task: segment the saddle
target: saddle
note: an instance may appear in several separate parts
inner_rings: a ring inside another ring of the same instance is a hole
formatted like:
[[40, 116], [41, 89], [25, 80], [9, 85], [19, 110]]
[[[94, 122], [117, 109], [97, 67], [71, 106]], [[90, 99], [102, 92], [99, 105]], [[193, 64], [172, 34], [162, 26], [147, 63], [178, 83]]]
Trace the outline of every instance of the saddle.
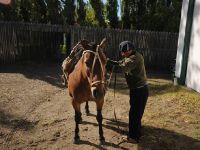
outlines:
[[78, 47], [76, 50], [72, 51], [72, 52], [63, 62], [62, 67], [65, 74], [68, 75], [72, 72], [75, 66], [81, 57], [84, 50], [84, 48], [82, 47]]

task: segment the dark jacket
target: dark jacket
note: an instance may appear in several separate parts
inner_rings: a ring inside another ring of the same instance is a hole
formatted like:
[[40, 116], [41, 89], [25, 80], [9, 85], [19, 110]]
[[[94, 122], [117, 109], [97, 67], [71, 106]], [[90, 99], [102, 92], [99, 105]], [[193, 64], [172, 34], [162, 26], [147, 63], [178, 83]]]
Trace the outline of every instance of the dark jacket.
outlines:
[[145, 69], [143, 56], [138, 52], [135, 52], [127, 58], [126, 57], [119, 61], [113, 61], [114, 63], [121, 67], [125, 75], [126, 80], [129, 88], [132, 89], [138, 88], [143, 86], [147, 84], [146, 70]]

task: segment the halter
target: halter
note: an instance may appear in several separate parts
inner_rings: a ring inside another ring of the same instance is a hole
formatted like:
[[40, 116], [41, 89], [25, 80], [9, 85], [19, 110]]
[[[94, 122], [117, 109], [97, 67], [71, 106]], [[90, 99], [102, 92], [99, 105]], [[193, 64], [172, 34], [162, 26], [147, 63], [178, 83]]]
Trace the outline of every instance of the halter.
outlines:
[[[93, 54], [94, 54], [94, 58], [92, 66], [92, 70], [90, 75], [89, 82], [91, 87], [94, 85], [101, 84], [105, 84], [103, 72], [104, 72], [104, 70], [103, 66], [102, 61], [99, 55], [99, 45], [97, 45], [96, 52], [95, 52], [91, 50], [84, 50], [82, 56], [87, 52], [89, 52]], [[92, 77], [94, 72], [94, 68], [97, 58], [99, 60], [101, 67], [102, 73], [101, 71], [102, 75], [102, 80], [92, 81]]]

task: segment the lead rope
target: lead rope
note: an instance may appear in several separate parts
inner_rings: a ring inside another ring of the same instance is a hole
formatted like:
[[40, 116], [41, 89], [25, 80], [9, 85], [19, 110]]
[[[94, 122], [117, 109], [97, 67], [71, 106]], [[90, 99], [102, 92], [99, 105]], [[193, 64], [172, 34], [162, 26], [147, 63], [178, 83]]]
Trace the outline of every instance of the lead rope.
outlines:
[[[115, 72], [114, 81], [114, 88], [113, 92], [114, 94], [113, 93], [114, 97], [114, 101], [116, 101], [116, 89], [117, 77], [117, 73], [115, 70], [114, 74]], [[117, 115], [115, 109], [115, 104], [114, 107], [114, 113], [115, 121], [117, 125], [118, 129], [120, 132], [119, 131], [120, 135], [122, 135], [122, 131], [120, 127], [119, 128], [119, 123], [117, 117]], [[115, 67], [113, 70], [114, 72]]]
[[[117, 125], [117, 127], [119, 131], [120, 136], [120, 140], [121, 141], [117, 142], [117, 145], [119, 145], [125, 142], [127, 142], [127, 140], [125, 136], [124, 135], [124, 131], [120, 128], [119, 123], [117, 117], [117, 115], [115, 109], [116, 105], [114, 102], [114, 118]], [[108, 83], [108, 87], [110, 85], [113, 72], [116, 74], [114, 76], [114, 82], [113, 91], [114, 101], [116, 101], [116, 88], [117, 78], [117, 74], [116, 70], [115, 72], [114, 71], [116, 67], [117, 66], [113, 66], [112, 69], [109, 79]], [[111, 141], [113, 141], [113, 138], [117, 136], [113, 136], [110, 140]]]

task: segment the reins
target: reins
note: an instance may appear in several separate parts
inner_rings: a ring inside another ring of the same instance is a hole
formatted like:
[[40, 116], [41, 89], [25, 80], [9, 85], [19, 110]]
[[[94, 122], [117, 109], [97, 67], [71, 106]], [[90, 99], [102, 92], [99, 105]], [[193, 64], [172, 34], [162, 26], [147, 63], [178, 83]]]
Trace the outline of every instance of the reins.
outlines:
[[[103, 73], [104, 73], [105, 70], [104, 70], [103, 66], [102, 61], [99, 55], [99, 49], [100, 49], [99, 45], [97, 45], [96, 52], [95, 52], [91, 50], [84, 50], [82, 56], [87, 52], [89, 52], [95, 55], [94, 56], [92, 67], [91, 73], [89, 78], [89, 82], [91, 87], [94, 85], [99, 84], [105, 84], [104, 77]], [[101, 70], [102, 76], [102, 80], [92, 81], [93, 73], [94, 75], [94, 68], [97, 58], [99, 60], [101, 68], [102, 72]]]

